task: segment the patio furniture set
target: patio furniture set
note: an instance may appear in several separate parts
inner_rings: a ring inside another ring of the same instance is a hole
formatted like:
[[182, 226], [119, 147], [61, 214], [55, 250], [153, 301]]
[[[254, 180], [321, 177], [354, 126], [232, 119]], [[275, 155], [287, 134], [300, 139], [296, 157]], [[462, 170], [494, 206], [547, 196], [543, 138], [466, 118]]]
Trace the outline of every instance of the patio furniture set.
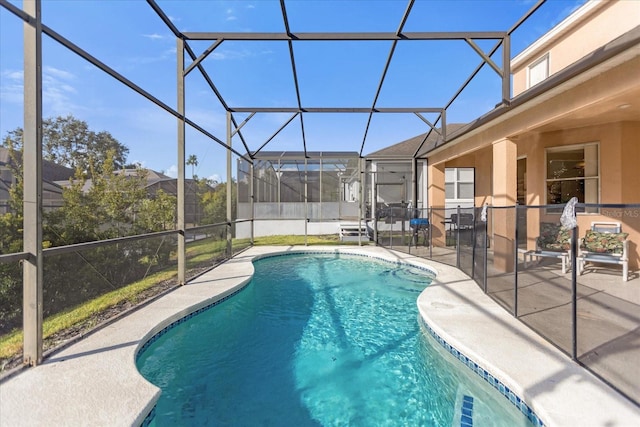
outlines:
[[[579, 241], [577, 246], [576, 263], [578, 274], [582, 275], [587, 267], [604, 264], [622, 265], [622, 281], [628, 281], [629, 273], [628, 260], [628, 233], [622, 232], [620, 223], [614, 222], [592, 222], [591, 227]], [[525, 268], [527, 268], [527, 258], [531, 261], [536, 257], [539, 263], [542, 258], [551, 258], [560, 259], [562, 266], [562, 274], [567, 273], [571, 265], [571, 230], [565, 229], [559, 224], [555, 223], [542, 222], [540, 226], [540, 234], [536, 241], [536, 250], [519, 251], [523, 254]]]

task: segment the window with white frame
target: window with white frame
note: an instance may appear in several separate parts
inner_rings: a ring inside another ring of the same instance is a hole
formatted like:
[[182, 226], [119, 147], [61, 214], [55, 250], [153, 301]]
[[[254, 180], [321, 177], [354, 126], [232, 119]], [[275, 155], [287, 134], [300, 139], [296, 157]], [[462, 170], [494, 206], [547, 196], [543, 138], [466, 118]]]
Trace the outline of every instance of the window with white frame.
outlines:
[[549, 55], [548, 53], [543, 56], [531, 64], [528, 68], [528, 87], [531, 87], [537, 84], [546, 79], [549, 75]]
[[445, 168], [445, 196], [446, 204], [465, 206], [473, 206], [474, 202], [474, 168]]
[[567, 202], [573, 197], [577, 197], [580, 203], [599, 203], [599, 143], [589, 143], [587, 144], [548, 148], [546, 152], [546, 204], [563, 204]]

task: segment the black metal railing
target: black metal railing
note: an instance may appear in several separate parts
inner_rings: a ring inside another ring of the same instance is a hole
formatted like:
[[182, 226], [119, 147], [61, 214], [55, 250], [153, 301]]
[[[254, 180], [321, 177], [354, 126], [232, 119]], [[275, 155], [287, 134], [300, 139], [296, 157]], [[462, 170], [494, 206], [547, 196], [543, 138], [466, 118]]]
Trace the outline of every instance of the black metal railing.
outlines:
[[[439, 207], [407, 210], [403, 213], [395, 212], [394, 228], [388, 227], [378, 240], [378, 244], [455, 266], [471, 277], [485, 293], [515, 317], [574, 360], [582, 365], [637, 405], [640, 404], [640, 374], [631, 361], [640, 359], [640, 349], [634, 344], [640, 325], [640, 278], [636, 270], [640, 260], [640, 204], [585, 204], [577, 203], [574, 212], [575, 228], [564, 228], [561, 219], [565, 205], [460, 207], [451, 208]], [[429, 218], [426, 245], [415, 244], [415, 239], [406, 239], [405, 234], [411, 235], [417, 231], [398, 223], [403, 220], [410, 225], [410, 218]], [[612, 227], [613, 233], [592, 234], [597, 225]], [[628, 267], [628, 281], [623, 275]], [[592, 247], [584, 242], [590, 238]], [[618, 240], [628, 240], [624, 245]], [[602, 240], [596, 242], [594, 235]]]

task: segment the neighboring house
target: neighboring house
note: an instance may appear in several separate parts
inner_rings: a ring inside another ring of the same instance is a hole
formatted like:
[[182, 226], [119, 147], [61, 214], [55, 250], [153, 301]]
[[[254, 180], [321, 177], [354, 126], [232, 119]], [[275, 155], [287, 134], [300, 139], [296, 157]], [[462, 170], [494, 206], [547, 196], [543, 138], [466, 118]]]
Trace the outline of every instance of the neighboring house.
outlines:
[[[197, 195], [197, 183], [192, 179], [185, 179], [185, 223], [189, 226], [198, 225], [203, 216], [203, 210], [199, 203], [199, 199]], [[148, 196], [153, 197], [160, 189], [171, 196], [177, 196], [177, 179], [165, 175], [150, 169], [145, 169], [147, 173], [147, 180], [146, 189]], [[123, 169], [115, 172], [119, 174], [123, 173], [127, 176], [136, 176], [138, 172], [137, 169]], [[55, 182], [62, 187], [68, 187], [70, 184], [69, 179]], [[92, 180], [87, 179], [82, 191], [87, 191], [91, 188]], [[214, 189], [214, 187], [209, 186], [210, 191]]]
[[[471, 168], [475, 170], [474, 193], [475, 205], [512, 206], [517, 202], [527, 205], [563, 204], [575, 196], [582, 203], [605, 204], [640, 204], [640, 174], [637, 169], [640, 151], [640, 1], [590, 1], [512, 60], [514, 97], [506, 105], [502, 105], [461, 129], [447, 133], [447, 143], [426, 143], [417, 157], [428, 162], [429, 206], [446, 206], [447, 171], [451, 168]], [[634, 243], [630, 261], [630, 268], [639, 268], [640, 216], [623, 210], [590, 208], [578, 213], [578, 226], [582, 234], [593, 221], [618, 221]], [[513, 217], [509, 218], [509, 210], [495, 210], [489, 227], [496, 256], [502, 255], [505, 270], [513, 265], [514, 237]], [[541, 220], [559, 222], [560, 210], [553, 212], [533, 208], [526, 217], [527, 231], [526, 248], [533, 249]], [[435, 242], [444, 238], [444, 230], [438, 229], [439, 221], [433, 221]]]
[[[361, 159], [356, 152], [298, 152], [266, 151], [255, 154], [253, 175], [249, 163], [242, 159], [238, 159], [238, 218], [254, 218], [253, 232], [255, 236], [284, 234], [332, 234], [338, 232], [344, 224], [358, 224], [359, 218], [365, 219], [369, 227], [371, 218], [383, 219], [378, 229], [399, 228], [398, 221], [403, 222], [410, 211], [427, 207], [426, 162], [420, 159], [415, 165], [410, 159], [425, 144], [436, 141], [442, 137], [437, 131], [430, 134], [425, 133], [370, 154]], [[473, 207], [473, 169], [455, 170], [460, 179], [453, 182], [452, 192], [457, 198], [449, 200], [453, 213], [457, 205]], [[251, 223], [237, 224], [237, 237], [249, 237], [251, 232]], [[461, 128], [464, 124], [448, 124], [448, 132]], [[249, 185], [253, 178], [253, 188]]]
[[[199, 225], [204, 215], [197, 191], [197, 181], [185, 178], [185, 223], [187, 227]], [[154, 196], [160, 190], [170, 195], [177, 197], [177, 179], [165, 175], [159, 172], [147, 169], [147, 192], [150, 196]], [[213, 191], [216, 187], [208, 185], [206, 189]], [[127, 170], [127, 172], [131, 172], [135, 173], [135, 170]]]
[[[70, 186], [70, 179], [73, 179], [75, 173], [73, 169], [43, 160], [43, 209], [49, 210], [61, 207], [63, 202], [62, 192], [64, 188]], [[0, 146], [0, 214], [9, 212], [9, 191], [15, 180], [11, 164], [12, 160], [8, 149]], [[196, 193], [197, 185], [193, 179], [185, 179], [185, 222], [190, 226], [198, 224], [203, 215]], [[177, 195], [177, 179], [169, 177], [161, 173], [148, 169], [146, 192], [152, 197], [160, 189], [166, 193], [175, 196]], [[116, 173], [125, 173], [129, 175], [134, 175], [138, 172], [134, 169], [128, 169]], [[85, 184], [83, 191], [87, 191], [91, 186], [90, 178]], [[213, 190], [214, 186], [209, 188]]]
[[[42, 191], [43, 203], [43, 209], [48, 210], [54, 209], [60, 207], [63, 201], [62, 196], [62, 187], [54, 181], [67, 180], [75, 174], [72, 169], [44, 160], [43, 161], [42, 171], [43, 177], [43, 187]], [[9, 213], [9, 190], [15, 182], [15, 178], [13, 174], [12, 160], [9, 149], [0, 146], [0, 214]]]

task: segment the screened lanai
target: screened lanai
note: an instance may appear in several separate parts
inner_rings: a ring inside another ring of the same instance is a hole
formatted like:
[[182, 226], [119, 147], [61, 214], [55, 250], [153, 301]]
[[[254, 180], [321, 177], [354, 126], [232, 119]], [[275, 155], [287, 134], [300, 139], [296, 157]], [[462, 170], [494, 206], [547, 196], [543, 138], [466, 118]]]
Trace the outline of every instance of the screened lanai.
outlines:
[[[54, 348], [76, 339], [64, 328], [84, 332], [98, 321], [119, 316], [118, 307], [133, 306], [192, 279], [241, 253], [263, 236], [320, 236], [346, 237], [339, 244], [380, 245], [458, 267], [503, 308], [638, 405], [638, 375], [630, 364], [637, 327], [638, 238], [637, 136], [640, 119], [637, 51], [640, 33], [633, 2], [564, 1], [514, 2], [442, 1], [173, 1], [85, 2], [0, 0], [1, 131], [4, 150], [0, 159], [0, 206], [6, 206], [0, 245], [0, 282], [3, 298], [0, 326], [2, 366], [40, 364]], [[70, 115], [89, 125], [74, 133], [93, 136], [113, 134], [130, 156], [117, 167], [151, 171], [171, 194], [151, 194], [149, 181], [140, 183], [136, 198], [101, 205], [122, 191], [110, 180], [81, 169], [79, 179], [49, 175], [63, 159], [51, 146], [56, 129]], [[574, 196], [580, 197], [572, 242], [576, 245], [596, 221], [610, 222], [630, 239], [623, 256], [609, 257], [613, 268], [591, 265], [576, 247], [560, 253], [543, 253], [537, 246], [543, 230], [559, 227], [561, 211]], [[134, 293], [74, 324], [63, 325], [67, 315], [126, 292]], [[59, 210], [45, 209], [43, 198], [54, 197]], [[545, 51], [554, 37], [562, 39], [556, 53]], [[186, 222], [187, 203], [197, 214], [193, 223]], [[591, 39], [611, 31], [610, 38]]]
[[[97, 101], [91, 110], [101, 111], [100, 100], [115, 95], [119, 98], [95, 122], [105, 123], [109, 113], [120, 118], [114, 132], [148, 123], [144, 131], [132, 137], [148, 142], [137, 149], [138, 165], [160, 152], [173, 159], [176, 196], [175, 226], [143, 241], [160, 241], [159, 245], [175, 244], [178, 284], [187, 282], [187, 242], [200, 236], [224, 235], [226, 256], [232, 256], [234, 233], [246, 236], [275, 232], [273, 222], [260, 232], [258, 221], [296, 221], [301, 225], [294, 233], [336, 233], [340, 221], [367, 222], [376, 215], [375, 201], [390, 206], [426, 206], [425, 179], [420, 188], [416, 156], [429, 137], [445, 145], [448, 116], [456, 117], [456, 101], [464, 102], [463, 91], [481, 88], [490, 80], [492, 89], [481, 96], [493, 106], [507, 104], [510, 94], [511, 33], [544, 4], [512, 8], [509, 16], [497, 16], [481, 25], [447, 25], [445, 17], [424, 25], [436, 5], [423, 1], [328, 4], [278, 1], [242, 4], [248, 13], [258, 8], [261, 14], [250, 29], [230, 26], [232, 10], [214, 2], [174, 2], [78, 3], [1, 0], [3, 51], [16, 53], [17, 62], [6, 65], [22, 70], [24, 90], [17, 95], [25, 113], [14, 122], [24, 130], [22, 155], [24, 175], [24, 242], [22, 252], [1, 255], [4, 262], [23, 262], [24, 304], [16, 305], [16, 314], [24, 310], [24, 362], [34, 365], [42, 360], [43, 284], [51, 274], [44, 259], [80, 251], [92, 251], [94, 247], [43, 250], [43, 219], [41, 192], [43, 177], [43, 124], [50, 113], [80, 114], [69, 98], [56, 105], [51, 93], [70, 93], [70, 77], [90, 68], [101, 76], [79, 89], [85, 98]], [[192, 178], [209, 175], [211, 181], [227, 188], [221, 205], [226, 217], [221, 225], [185, 224], [185, 184], [190, 164]], [[375, 162], [366, 163], [366, 153], [421, 134], [414, 152], [403, 155], [400, 170]], [[166, 52], [175, 51], [173, 61], [145, 60], [144, 49], [136, 53], [131, 43], [141, 34], [148, 43], [163, 41]], [[389, 19], [368, 22], [356, 12], [370, 6]], [[438, 71], [447, 65], [446, 55], [466, 64], [453, 74]], [[253, 59], [254, 64], [228, 61], [224, 69], [216, 65], [232, 55]], [[208, 24], [201, 17], [224, 14], [228, 19], [217, 25]], [[331, 9], [329, 22], [320, 22], [314, 8]], [[11, 112], [3, 106], [3, 124], [12, 122]], [[222, 166], [210, 175], [204, 169], [213, 162]], [[409, 79], [414, 82], [411, 91], [398, 85]], [[130, 116], [121, 115], [130, 105], [137, 109]], [[116, 33], [124, 43], [115, 53]], [[71, 15], [77, 17], [75, 27], [64, 20]], [[139, 58], [124, 66], [118, 58]], [[193, 15], [191, 23], [183, 22], [189, 9]], [[462, 10], [457, 6], [448, 13], [457, 14]], [[273, 156], [278, 151], [296, 155]], [[254, 71], [241, 77], [241, 69]], [[52, 313], [46, 303], [44, 313]], [[327, 144], [340, 149], [327, 150]]]
[[252, 228], [239, 226], [236, 231], [238, 237], [285, 234], [332, 234], [337, 230], [329, 224], [342, 220], [357, 220], [361, 217], [360, 192], [360, 158], [356, 152], [322, 152], [318, 153], [288, 152], [265, 152], [255, 155], [253, 165], [243, 159], [238, 159], [238, 218], [253, 218]]
[[[4, 82], [16, 74], [22, 75], [22, 85], [10, 86], [17, 103], [2, 97], [2, 133], [22, 127], [24, 187], [21, 249], [2, 250], [0, 262], [11, 267], [11, 313], [5, 329], [24, 332], [23, 363], [34, 366], [43, 360], [43, 320], [75, 306], [75, 298], [49, 298], [53, 293], [93, 297], [97, 294], [76, 288], [53, 290], [71, 274], [83, 270], [99, 294], [130, 284], [133, 278], [143, 278], [163, 266], [176, 270], [176, 283], [185, 284], [194, 274], [190, 245], [200, 239], [218, 239], [217, 253], [205, 262], [208, 267], [253, 244], [253, 237], [270, 234], [338, 234], [341, 223], [353, 223], [373, 229], [357, 243], [377, 242], [376, 232], [387, 233], [393, 245], [397, 229], [406, 246], [412, 220], [433, 206], [444, 208], [431, 222], [439, 227], [429, 236], [455, 252], [461, 248], [450, 239], [451, 213], [444, 210], [445, 190], [427, 169], [426, 152], [438, 154], [455, 139], [508, 112], [512, 97], [510, 66], [513, 57], [582, 2], [440, 2], [416, 0], [381, 2], [303, 2], [289, 1], [233, 2], [148, 1], [124, 2], [53, 2], [0, 0]], [[46, 147], [43, 129], [47, 117], [66, 114], [83, 115], [99, 129], [106, 127], [129, 144], [133, 162], [166, 173], [166, 180], [175, 179], [175, 215], [167, 228], [145, 228], [146, 233], [128, 235], [132, 228], [110, 239], [84, 240], [44, 248], [50, 219], [44, 217], [41, 198]], [[214, 181], [220, 190], [201, 199], [220, 203], [201, 208], [217, 214], [208, 222], [185, 224], [186, 179]], [[99, 262], [110, 257], [123, 259], [121, 268], [109, 268]], [[434, 182], [438, 182], [438, 200], [428, 200]], [[63, 263], [70, 266], [64, 273], [54, 269]], [[16, 292], [24, 286], [24, 298]]]

